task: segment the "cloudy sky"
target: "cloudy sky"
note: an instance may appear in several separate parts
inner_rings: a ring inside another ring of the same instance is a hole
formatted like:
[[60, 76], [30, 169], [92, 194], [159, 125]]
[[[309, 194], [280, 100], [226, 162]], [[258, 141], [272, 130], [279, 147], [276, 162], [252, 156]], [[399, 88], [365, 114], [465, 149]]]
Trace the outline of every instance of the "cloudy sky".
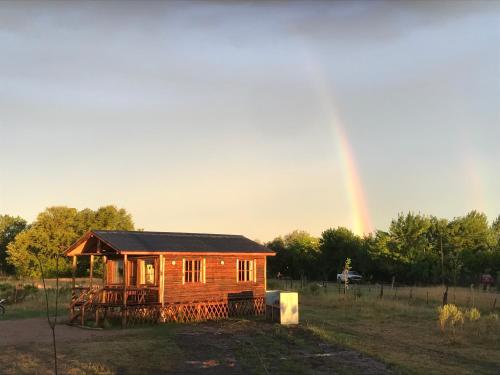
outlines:
[[500, 2], [481, 2], [255, 2], [7, 2], [0, 2], [0, 213], [20, 215], [31, 221], [48, 205], [96, 208], [110, 202], [131, 211], [137, 226], [149, 230], [241, 233], [255, 239], [268, 240], [297, 228], [316, 234], [329, 227], [346, 226], [358, 232], [385, 229], [398, 212], [412, 211], [452, 218], [477, 208], [493, 219], [500, 211]]

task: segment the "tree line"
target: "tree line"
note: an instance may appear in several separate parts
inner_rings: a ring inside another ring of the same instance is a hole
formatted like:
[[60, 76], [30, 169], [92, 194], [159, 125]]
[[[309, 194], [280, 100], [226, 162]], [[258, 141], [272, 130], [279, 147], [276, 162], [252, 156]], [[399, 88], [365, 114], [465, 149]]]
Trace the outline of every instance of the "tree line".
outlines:
[[[54, 277], [56, 273], [56, 257], [89, 230], [135, 230], [131, 215], [124, 209], [120, 209], [112, 205], [100, 207], [96, 210], [88, 209], [79, 210], [63, 206], [49, 207], [38, 215], [34, 222], [29, 224], [23, 218], [6, 215], [0, 215], [0, 274], [13, 275], [28, 277], [40, 277], [38, 258], [43, 265], [45, 276]], [[65, 257], [60, 257], [58, 267], [60, 276], [67, 276], [71, 274], [70, 260]], [[78, 263], [77, 274], [85, 275], [88, 268], [88, 257], [83, 257]]]
[[361, 273], [368, 280], [380, 282], [389, 282], [395, 277], [398, 282], [413, 284], [431, 284], [435, 283], [464, 284], [477, 283], [481, 274], [488, 273], [500, 279], [500, 216], [490, 225], [485, 214], [474, 210], [463, 216], [450, 220], [414, 213], [400, 214], [392, 220], [387, 231], [378, 230], [365, 236], [358, 236], [348, 229], [342, 227], [326, 229], [319, 238], [310, 235], [303, 231], [295, 231], [282, 237], [278, 237], [266, 244], [270, 248], [276, 252], [276, 256], [268, 259], [268, 269], [272, 276], [279, 274], [296, 279], [303, 277], [315, 280], [336, 280], [336, 275], [341, 272], [346, 259], [350, 258], [352, 262], [352, 269]]
[[[500, 216], [490, 224], [485, 214], [473, 210], [464, 216], [450, 220], [414, 213], [400, 214], [392, 220], [387, 231], [378, 230], [365, 236], [358, 236], [348, 229], [341, 227], [326, 229], [319, 238], [302, 231], [295, 231], [265, 244], [276, 252], [276, 256], [268, 258], [268, 272], [270, 277], [280, 274], [296, 279], [303, 277], [313, 280], [336, 280], [336, 275], [341, 272], [346, 259], [351, 258], [352, 269], [361, 273], [368, 280], [389, 282], [394, 276], [399, 282], [415, 284], [430, 284], [434, 283], [463, 284], [475, 283], [481, 274], [488, 273], [500, 277]], [[96, 210], [88, 209], [79, 210], [63, 206], [49, 207], [38, 215], [32, 224], [19, 217], [0, 215], [0, 274], [39, 277], [38, 257], [43, 264], [48, 276], [54, 276], [56, 271], [56, 256], [89, 230], [135, 230], [131, 214], [124, 209], [109, 204]], [[63, 257], [59, 261], [59, 272], [62, 276], [71, 274], [70, 260]], [[78, 263], [78, 275], [85, 275], [88, 269], [88, 260], [83, 257]]]

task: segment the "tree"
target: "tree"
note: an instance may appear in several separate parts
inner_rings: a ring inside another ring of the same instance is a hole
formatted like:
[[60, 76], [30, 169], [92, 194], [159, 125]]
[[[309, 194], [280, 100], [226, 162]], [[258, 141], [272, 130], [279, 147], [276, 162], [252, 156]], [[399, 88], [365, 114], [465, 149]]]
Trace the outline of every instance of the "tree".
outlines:
[[279, 273], [284, 275], [290, 262], [291, 257], [285, 246], [285, 244], [282, 237], [277, 237], [272, 241], [267, 243], [266, 245], [269, 249], [273, 250], [276, 254], [275, 256], [267, 258], [268, 266], [267, 264], [269, 275], [275, 276]]
[[317, 238], [304, 231], [300, 231], [296, 230], [282, 237], [278, 237], [266, 245], [276, 252], [276, 256], [269, 259], [270, 268], [274, 273], [281, 272], [283, 275], [297, 279], [303, 276], [307, 276], [312, 279], [316, 274], [316, 270], [315, 266], [318, 253], [319, 243]]
[[433, 245], [429, 237], [429, 232], [432, 225], [432, 221], [429, 217], [418, 214], [411, 213], [405, 215], [399, 214], [397, 218], [391, 222], [389, 229], [389, 240], [387, 244], [390, 251], [394, 253], [399, 261], [397, 269], [398, 273], [398, 278], [411, 282], [424, 281], [430, 281], [433, 272], [432, 267], [438, 264], [438, 259]]
[[346, 257], [352, 259], [352, 265], [355, 270], [363, 272], [367, 270], [368, 266], [367, 252], [362, 239], [347, 228], [339, 227], [335, 229], [331, 228], [324, 231], [321, 236], [320, 241], [320, 264], [322, 276], [328, 280], [335, 280], [337, 273], [342, 271]]
[[366, 236], [364, 240], [367, 251], [368, 257], [370, 260], [370, 267], [368, 271], [375, 281], [387, 281], [397, 274], [400, 267], [400, 257], [398, 254], [391, 251], [388, 244], [391, 239], [389, 233], [384, 231], [379, 230], [373, 235]]
[[[37, 261], [33, 254], [34, 250], [43, 265], [45, 275], [50, 278], [56, 274], [56, 255], [60, 254], [63, 249], [68, 247], [87, 231], [92, 229], [96, 230], [100, 229], [133, 230], [134, 226], [130, 215], [125, 210], [110, 206], [101, 207], [96, 211], [85, 209], [81, 211], [63, 206], [57, 206], [48, 208], [40, 214], [27, 230], [20, 233], [7, 247], [8, 257], [8, 262], [15, 267], [17, 275], [36, 277], [40, 276], [40, 269]], [[62, 275], [70, 273], [70, 265], [68, 259], [60, 259], [59, 270]], [[80, 262], [81, 266], [85, 267], [84, 262]], [[79, 272], [83, 272], [82, 267]]]
[[7, 257], [7, 248], [8, 244], [12, 242], [17, 235], [26, 229], [27, 223], [25, 220], [20, 217], [15, 217], [7, 215], [0, 215], [0, 274], [4, 273], [7, 274], [13, 274], [15, 270], [13, 266], [6, 261]]
[[495, 242], [494, 236], [488, 224], [486, 214], [475, 211], [471, 211], [465, 216], [454, 219], [449, 225], [450, 231], [450, 244], [458, 259], [457, 264], [463, 264], [462, 273], [468, 282], [474, 282], [478, 275], [492, 267], [490, 261], [494, 250]]
[[319, 242], [318, 238], [311, 236], [308, 232], [295, 230], [284, 237], [285, 246], [292, 255], [292, 276], [295, 278], [306, 276], [313, 279], [316, 272], [315, 265], [319, 249]]

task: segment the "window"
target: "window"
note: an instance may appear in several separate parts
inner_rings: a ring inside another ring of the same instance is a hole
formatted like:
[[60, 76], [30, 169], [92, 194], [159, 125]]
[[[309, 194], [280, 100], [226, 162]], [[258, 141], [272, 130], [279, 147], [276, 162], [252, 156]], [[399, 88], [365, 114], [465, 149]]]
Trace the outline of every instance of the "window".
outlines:
[[155, 260], [152, 258], [145, 258], [147, 259], [143, 259], [139, 260], [140, 270], [140, 284], [145, 285], [155, 285], [156, 283]]
[[183, 259], [183, 283], [205, 283], [205, 259]]
[[252, 281], [256, 281], [256, 273], [255, 260], [239, 260], [238, 258], [237, 263], [237, 281], [240, 282]]

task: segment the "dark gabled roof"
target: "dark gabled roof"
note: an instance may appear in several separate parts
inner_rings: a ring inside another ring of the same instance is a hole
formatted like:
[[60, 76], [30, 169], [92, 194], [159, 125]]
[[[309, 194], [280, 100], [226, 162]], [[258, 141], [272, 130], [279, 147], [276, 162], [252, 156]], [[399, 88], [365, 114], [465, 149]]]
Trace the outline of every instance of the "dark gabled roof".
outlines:
[[203, 252], [226, 253], [261, 253], [271, 255], [275, 253], [269, 249], [241, 235], [210, 234], [188, 233], [156, 232], [134, 231], [112, 231], [94, 230], [93, 234], [114, 249], [120, 252], [124, 251], [145, 252]]

